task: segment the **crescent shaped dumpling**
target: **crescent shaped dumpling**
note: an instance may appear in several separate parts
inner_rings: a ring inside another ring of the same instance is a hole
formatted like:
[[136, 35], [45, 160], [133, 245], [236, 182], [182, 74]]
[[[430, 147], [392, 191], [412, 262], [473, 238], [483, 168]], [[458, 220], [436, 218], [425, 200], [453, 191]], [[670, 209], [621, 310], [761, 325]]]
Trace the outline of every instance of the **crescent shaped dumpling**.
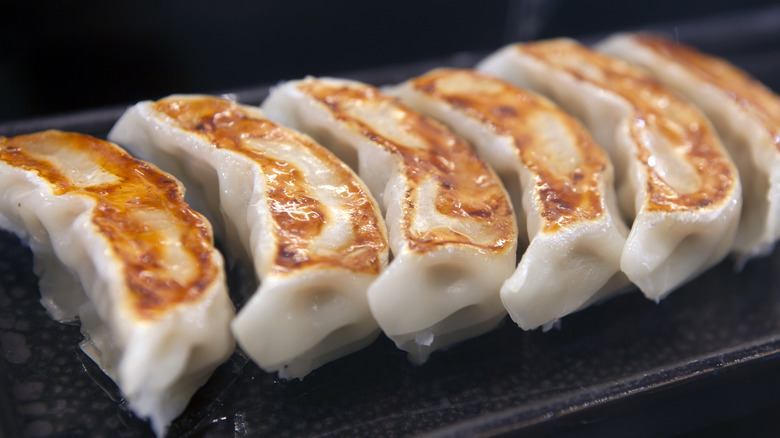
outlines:
[[741, 70], [726, 61], [700, 52], [695, 49], [659, 36], [632, 34], [617, 34], [600, 43], [598, 49], [622, 58], [648, 71], [661, 82], [687, 98], [701, 109], [712, 122], [739, 169], [744, 195], [742, 213], [734, 247], [740, 265], [753, 257], [769, 254], [780, 236], [780, 97]]
[[213, 244], [211, 225], [184, 202], [182, 184], [155, 167], [134, 158], [111, 143], [81, 134], [50, 131], [10, 138], [0, 137], [0, 226], [17, 234], [34, 252], [34, 269], [41, 279], [42, 302], [52, 316], [63, 321], [79, 316], [85, 338], [81, 348], [116, 382], [132, 410], [141, 418], [150, 418], [154, 431], [161, 437], [171, 421], [183, 411], [192, 395], [235, 349], [229, 325], [236, 312], [228, 296], [222, 257]]
[[331, 78], [308, 79], [288, 82], [274, 89], [262, 106], [268, 116], [282, 123], [309, 133], [356, 168], [385, 211], [393, 259], [388, 268], [369, 289], [369, 305], [382, 330], [402, 349], [408, 352], [411, 361], [421, 363], [426, 361], [430, 353], [494, 328], [506, 315], [499, 296], [500, 285], [514, 272], [517, 231], [511, 203], [499, 179], [465, 142], [436, 122], [413, 111], [373, 87], [357, 82]]
[[682, 284], [723, 259], [732, 246], [741, 208], [741, 188], [738, 172], [710, 123], [696, 108], [673, 93], [647, 74], [623, 61], [589, 49], [572, 40], [559, 39], [534, 43], [510, 45], [491, 55], [478, 66], [480, 70], [497, 75], [519, 86], [529, 88], [551, 97], [565, 110], [582, 121], [599, 145], [606, 149], [615, 165], [619, 205], [623, 214], [632, 224], [621, 259], [621, 268], [649, 299], [659, 300]]
[[469, 142], [502, 178], [512, 197], [519, 224], [525, 224], [530, 245], [525, 249], [516, 271], [501, 287], [501, 298], [512, 319], [522, 328], [531, 329], [547, 325], [628, 283], [619, 267], [627, 230], [617, 210], [612, 165], [604, 151], [597, 146], [581, 124], [543, 97], [515, 87], [500, 79], [471, 70], [437, 69], [392, 88], [390, 92], [400, 97], [409, 106], [444, 123]]
[[385, 228], [376, 202], [352, 170], [312, 139], [267, 120], [259, 109], [239, 104], [223, 98], [198, 95], [174, 95], [156, 102], [141, 102], [127, 110], [109, 134], [109, 138], [176, 175], [195, 194], [195, 189], [222, 232], [235, 259], [250, 257], [260, 284], [240, 310], [232, 326], [239, 345], [262, 368], [286, 378], [302, 378], [320, 365], [364, 347], [375, 339], [380, 332], [368, 306], [366, 290], [387, 264], [389, 251]]

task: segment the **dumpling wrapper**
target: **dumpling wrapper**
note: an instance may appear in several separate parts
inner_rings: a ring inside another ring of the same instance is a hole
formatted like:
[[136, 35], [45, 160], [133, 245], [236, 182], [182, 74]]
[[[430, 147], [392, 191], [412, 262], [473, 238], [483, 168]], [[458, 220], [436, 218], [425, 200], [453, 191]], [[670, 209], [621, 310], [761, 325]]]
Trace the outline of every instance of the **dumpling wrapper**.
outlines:
[[302, 378], [315, 368], [368, 345], [380, 332], [368, 306], [366, 290], [389, 261], [386, 232], [376, 202], [354, 173], [331, 153], [310, 138], [265, 119], [260, 110], [221, 98], [197, 95], [174, 95], [156, 102], [141, 102], [127, 110], [109, 134], [109, 138], [181, 178], [192, 194], [197, 193], [221, 230], [235, 259], [249, 256], [260, 284], [240, 310], [232, 326], [239, 345], [264, 371], [277, 372], [281, 378]]
[[648, 71], [664, 84], [684, 96], [700, 108], [712, 122], [740, 171], [744, 197], [741, 218], [733, 250], [741, 267], [750, 258], [769, 254], [780, 236], [780, 97], [741, 70], [724, 60], [704, 54], [692, 48], [659, 36], [627, 34], [617, 34], [597, 45], [598, 49], [626, 60]]
[[382, 330], [400, 348], [408, 352], [411, 361], [425, 363], [430, 353], [493, 329], [506, 315], [499, 296], [500, 285], [514, 272], [517, 231], [511, 203], [499, 179], [466, 143], [439, 124], [409, 109], [373, 87], [353, 81], [330, 78], [286, 82], [273, 90], [261, 107], [271, 119], [308, 133], [356, 168], [385, 211], [393, 259], [389, 266], [369, 289], [369, 305]]
[[410, 107], [444, 123], [474, 146], [478, 152], [502, 178], [512, 197], [519, 225], [525, 224], [530, 244], [523, 254], [516, 271], [501, 287], [501, 298], [512, 319], [523, 329], [532, 329], [553, 323], [564, 316], [627, 285], [628, 281], [620, 270], [620, 259], [627, 231], [617, 209], [613, 181], [613, 168], [606, 153], [596, 145], [582, 125], [543, 97], [515, 87], [500, 79], [470, 70], [436, 69], [387, 91], [398, 96]]
[[85, 135], [48, 131], [11, 138], [0, 137], [0, 227], [15, 233], [33, 251], [35, 273], [40, 276], [41, 300], [51, 316], [59, 320], [81, 319], [82, 349], [116, 382], [131, 410], [141, 418], [149, 418], [156, 435], [163, 436], [171, 421], [183, 411], [193, 394], [234, 350], [235, 343], [228, 327], [235, 313], [227, 292], [222, 255], [214, 248], [210, 223], [184, 203], [182, 184], [155, 167], [135, 159], [115, 145]]
[[659, 300], [682, 284], [723, 259], [732, 246], [741, 208], [741, 188], [738, 172], [708, 120], [693, 106], [680, 98], [647, 74], [623, 61], [589, 49], [572, 40], [558, 39], [534, 43], [510, 45], [491, 55], [477, 66], [480, 70], [497, 75], [519, 86], [529, 88], [550, 97], [569, 113], [579, 118], [590, 131], [597, 143], [608, 152], [615, 167], [619, 206], [625, 218], [632, 224], [621, 259], [621, 268], [649, 299]]

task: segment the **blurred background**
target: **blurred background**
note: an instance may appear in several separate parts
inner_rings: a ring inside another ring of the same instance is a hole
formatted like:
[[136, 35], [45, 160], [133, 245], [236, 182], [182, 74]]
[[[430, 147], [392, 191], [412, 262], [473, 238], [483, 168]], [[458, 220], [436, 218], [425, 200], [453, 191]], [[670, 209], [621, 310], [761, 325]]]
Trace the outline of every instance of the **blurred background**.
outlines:
[[[219, 2], [199, 0], [140, 0], [119, 2], [100, 0], [10, 0], [0, 19], [0, 122], [106, 106], [127, 105], [142, 99], [155, 99], [174, 92], [226, 92], [308, 75], [336, 74], [356, 69], [394, 65], [464, 52], [487, 53], [508, 42], [562, 36], [589, 37], [625, 29], [640, 29], [714, 17], [730, 18], [750, 9], [772, 8], [772, 0], [657, 0], [650, 2], [552, 0], [442, 1], [302, 1], [224, 0]], [[721, 29], [705, 29], [707, 49], [746, 60], [745, 41], [736, 41]], [[780, 23], [764, 23], [762, 42], [749, 44], [751, 50], [775, 50], [780, 46]], [[767, 73], [765, 81], [776, 81], [778, 76]], [[777, 89], [777, 81], [769, 84]]]

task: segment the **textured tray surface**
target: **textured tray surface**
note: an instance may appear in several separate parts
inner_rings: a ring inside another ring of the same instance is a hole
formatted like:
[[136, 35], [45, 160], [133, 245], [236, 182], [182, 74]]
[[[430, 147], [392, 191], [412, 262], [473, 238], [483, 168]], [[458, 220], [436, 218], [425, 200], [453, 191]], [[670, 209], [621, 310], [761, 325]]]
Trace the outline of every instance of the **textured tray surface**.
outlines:
[[[184, 415], [174, 423], [170, 436], [369, 436], [431, 432], [469, 420], [479, 421], [463, 427], [491, 430], [507, 423], [520, 428], [558, 419], [581, 410], [618, 399], [637, 398], [663, 388], [716, 375], [729, 367], [748, 367], [776, 359], [780, 350], [780, 254], [750, 263], [741, 274], [735, 274], [728, 263], [718, 266], [657, 305], [633, 292], [564, 319], [561, 330], [523, 332], [508, 321], [498, 330], [433, 356], [426, 366], [414, 366], [384, 337], [364, 350], [320, 368], [302, 381], [283, 382], [261, 371], [237, 352], [197, 395]], [[37, 281], [31, 270], [31, 255], [13, 236], [0, 233], [0, 380], [0, 418], [6, 430], [32, 436], [60, 435], [144, 436], [150, 433], [148, 427], [128, 413], [118, 400], [112, 383], [77, 349], [81, 335], [77, 326], [59, 324], [49, 319], [38, 302]]]

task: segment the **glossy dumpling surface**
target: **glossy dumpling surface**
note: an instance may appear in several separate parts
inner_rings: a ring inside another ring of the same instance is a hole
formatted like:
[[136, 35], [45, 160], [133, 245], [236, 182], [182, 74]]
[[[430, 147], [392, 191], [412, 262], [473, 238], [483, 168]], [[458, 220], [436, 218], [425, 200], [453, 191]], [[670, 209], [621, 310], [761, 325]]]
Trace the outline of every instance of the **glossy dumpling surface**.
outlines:
[[648, 71], [659, 80], [697, 105], [710, 119], [720, 135], [739, 169], [744, 193], [743, 208], [734, 248], [741, 264], [753, 257], [769, 253], [780, 236], [780, 97], [741, 70], [724, 60], [702, 53], [695, 49], [659, 36], [639, 34], [618, 34], [599, 44], [599, 49], [624, 59]]
[[376, 203], [357, 176], [331, 153], [308, 137], [283, 127], [265, 118], [258, 109], [217, 97], [197, 95], [179, 95], [152, 102], [142, 102], [129, 109], [112, 130], [109, 137], [181, 178], [203, 202], [203, 208], [216, 220], [235, 260], [248, 256], [260, 284], [240, 309], [233, 326], [238, 343], [262, 368], [286, 378], [302, 378], [314, 368], [365, 346], [380, 332], [368, 306], [366, 290], [386, 265], [389, 251], [384, 225]]
[[553, 322], [628, 283], [620, 270], [620, 259], [627, 231], [617, 210], [613, 182], [613, 168], [606, 153], [595, 144], [584, 127], [545, 98], [513, 86], [498, 78], [471, 70], [437, 69], [391, 89], [414, 109], [441, 121], [470, 142], [500, 175], [513, 196], [518, 223], [526, 225], [525, 233], [530, 244], [525, 250], [515, 273], [502, 285], [501, 298], [510, 315], [523, 329], [532, 329]]
[[514, 271], [517, 234], [511, 203], [499, 179], [465, 142], [436, 122], [417, 113], [373, 87], [358, 82], [329, 78], [309, 78], [286, 83], [272, 91], [262, 107], [271, 118], [311, 134], [357, 169], [384, 209], [394, 260], [369, 290], [369, 305], [381, 328], [402, 349], [408, 351], [411, 360], [423, 363], [431, 352], [485, 332], [496, 326], [506, 314], [499, 297], [500, 285]]
[[560, 39], [534, 43], [509, 45], [490, 56], [479, 65], [480, 69], [550, 96], [566, 111], [579, 118], [590, 131], [597, 143], [609, 153], [615, 166], [619, 205], [624, 216], [632, 225], [621, 259], [621, 270], [651, 299], [660, 299], [683, 283], [724, 258], [731, 248], [741, 209], [741, 188], [738, 172], [709, 121], [693, 106], [669, 90], [649, 75], [623, 61], [587, 48], [572, 40]]
[[81, 347], [117, 384], [132, 410], [140, 417], [149, 418], [156, 433], [161, 436], [172, 419], [181, 414], [193, 393], [235, 349], [229, 326], [235, 312], [226, 290], [222, 256], [214, 249], [210, 223], [183, 202], [182, 184], [153, 166], [135, 159], [113, 144], [84, 135], [49, 131], [11, 138], [0, 137], [0, 225], [16, 233], [34, 251], [36, 272], [41, 276], [42, 301], [51, 315], [59, 319], [80, 318], [85, 339]]

